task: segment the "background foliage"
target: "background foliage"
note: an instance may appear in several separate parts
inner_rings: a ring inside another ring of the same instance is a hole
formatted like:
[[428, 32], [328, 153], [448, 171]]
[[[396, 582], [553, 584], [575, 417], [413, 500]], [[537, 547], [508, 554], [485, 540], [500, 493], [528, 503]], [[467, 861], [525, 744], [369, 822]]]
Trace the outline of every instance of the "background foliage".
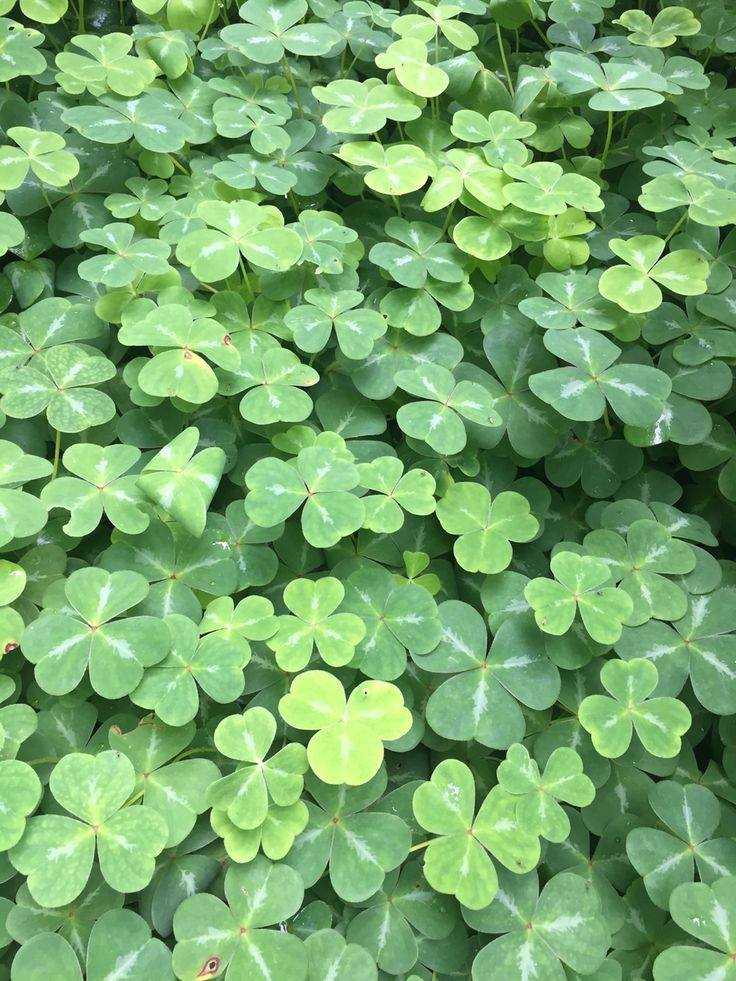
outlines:
[[0, 0], [0, 394], [0, 880], [0, 977], [109, 980], [354, 981], [401, 979], [724, 979], [736, 973], [736, 563], [736, 438], [732, 386], [736, 349], [736, 88], [736, 7], [706, 0], [676, 6], [594, 0], [469, 0], [380, 4], [364, 0], [134, 0]]

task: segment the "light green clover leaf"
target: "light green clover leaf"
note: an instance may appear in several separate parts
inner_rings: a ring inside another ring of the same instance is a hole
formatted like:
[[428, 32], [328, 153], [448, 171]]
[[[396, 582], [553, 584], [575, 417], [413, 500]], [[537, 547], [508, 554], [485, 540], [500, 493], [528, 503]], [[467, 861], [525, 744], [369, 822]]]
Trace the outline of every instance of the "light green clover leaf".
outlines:
[[408, 731], [412, 723], [411, 712], [405, 707], [401, 691], [391, 683], [370, 680], [359, 684], [346, 700], [344, 688], [336, 677], [323, 671], [312, 670], [294, 677], [288, 694], [279, 701], [279, 712], [287, 723], [297, 729], [320, 730], [310, 739], [307, 749], [309, 764], [314, 773], [325, 783], [357, 786], [370, 780], [378, 770], [383, 759], [383, 741], [397, 739]]
[[283, 670], [292, 673], [300, 671], [308, 665], [315, 647], [322, 661], [336, 667], [350, 663], [355, 653], [355, 648], [367, 631], [364, 622], [352, 613], [334, 612], [341, 606], [345, 593], [342, 583], [334, 577], [326, 577], [315, 581], [304, 579], [294, 579], [284, 588], [283, 601], [292, 614], [279, 617], [278, 632], [266, 642], [275, 653], [276, 661]]
[[645, 659], [633, 659], [628, 661], [611, 660], [606, 662], [600, 672], [601, 682], [611, 697], [600, 695], [589, 695], [580, 704], [578, 715], [581, 724], [590, 734], [597, 752], [608, 758], [618, 758], [628, 749], [634, 730], [647, 751], [658, 757], [671, 758], [680, 752], [681, 736], [691, 727], [691, 714], [682, 702], [670, 697], [648, 698], [658, 682], [657, 670], [653, 663]]
[[423, 186], [433, 170], [433, 165], [430, 159], [421, 148], [410, 144], [397, 144], [385, 148], [374, 142], [357, 141], [341, 144], [338, 157], [355, 167], [364, 168], [368, 170], [364, 177], [366, 185], [372, 190], [387, 195], [400, 196], [417, 190]]
[[229, 644], [237, 646], [241, 651], [243, 667], [247, 664], [251, 654], [250, 641], [264, 641], [271, 637], [278, 629], [278, 618], [273, 615], [273, 604], [263, 596], [251, 595], [239, 601], [236, 606], [231, 596], [222, 596], [211, 601], [207, 606], [199, 628], [203, 636], [202, 647], [206, 649], [212, 643], [217, 650], [220, 640], [226, 640]]
[[587, 327], [574, 329], [547, 331], [544, 338], [545, 346], [554, 354], [574, 366], [549, 370], [529, 376], [529, 387], [536, 396], [550, 405], [566, 418], [578, 421], [593, 421], [603, 416], [607, 401], [626, 425], [645, 427], [654, 424], [660, 417], [672, 387], [671, 379], [664, 372], [645, 364], [616, 363], [621, 349], [598, 332]]
[[65, 449], [62, 459], [65, 469], [75, 476], [60, 476], [49, 482], [42, 490], [40, 498], [49, 509], [62, 507], [70, 512], [70, 519], [63, 527], [67, 534], [81, 538], [91, 533], [99, 524], [104, 514], [113, 525], [128, 534], [139, 534], [149, 525], [149, 517], [145, 509], [146, 498], [136, 485], [136, 475], [125, 475], [139, 460], [141, 453], [136, 447], [125, 445], [113, 445], [105, 447], [79, 443]]
[[517, 798], [517, 816], [525, 829], [552, 842], [563, 842], [570, 833], [570, 821], [565, 811], [560, 805], [559, 800], [579, 807], [586, 806], [593, 801], [595, 794], [594, 784], [583, 772], [583, 761], [574, 750], [562, 746], [552, 751], [542, 773], [537, 763], [522, 744], [514, 743], [507, 751], [505, 760], [500, 763], [497, 773], [498, 782], [507, 792]]
[[54, 933], [40, 933], [22, 945], [13, 958], [12, 967], [12, 978], [40, 979], [48, 969], [48, 965], [54, 963], [54, 976], [60, 981], [82, 981], [83, 977], [80, 965], [73, 947], [61, 935]]
[[115, 415], [115, 404], [109, 396], [93, 387], [115, 376], [115, 365], [104, 356], [90, 356], [77, 345], [63, 344], [49, 349], [34, 363], [36, 367], [24, 366], [0, 375], [0, 387], [4, 392], [0, 405], [0, 409], [13, 418], [25, 419], [45, 412], [50, 425], [59, 432], [77, 433], [110, 420]]
[[626, 10], [619, 18], [612, 20], [629, 31], [628, 41], [633, 44], [656, 48], [668, 47], [675, 43], [678, 37], [690, 36], [699, 33], [700, 23], [689, 9], [678, 6], [670, 6], [659, 11], [654, 19], [641, 10]]
[[[100, 96], [95, 105], [82, 105], [64, 109], [62, 116], [64, 121], [84, 137], [94, 142], [106, 144], [124, 143], [134, 137], [143, 148], [153, 153], [169, 153], [181, 150], [191, 133], [182, 119], [183, 105], [169, 90], [150, 87], [142, 95], [131, 99], [117, 95]], [[163, 243], [153, 240], [158, 247]]]
[[355, 309], [363, 300], [363, 294], [356, 291], [346, 290], [333, 292], [325, 289], [310, 289], [305, 292], [304, 298], [308, 303], [291, 309], [283, 320], [291, 330], [298, 349], [311, 353], [320, 352], [329, 341], [333, 331], [339, 347], [346, 357], [356, 361], [371, 355], [375, 339], [384, 335], [387, 327], [386, 320], [377, 310]]
[[524, 596], [534, 611], [537, 624], [543, 632], [557, 636], [564, 634], [571, 628], [577, 611], [587, 632], [595, 642], [611, 645], [621, 637], [622, 624], [631, 614], [634, 604], [628, 593], [607, 584], [611, 582], [611, 575], [607, 564], [599, 558], [560, 550], [551, 558], [550, 566], [554, 579], [535, 578], [525, 586]]
[[425, 44], [437, 37], [438, 32], [454, 47], [464, 51], [471, 49], [479, 43], [478, 34], [469, 26], [456, 18], [464, 11], [462, 7], [442, 2], [438, 5], [420, 0], [413, 5], [424, 11], [424, 15], [406, 14], [393, 19], [391, 26], [392, 31], [402, 37], [417, 38]]
[[92, 282], [100, 282], [112, 287], [124, 287], [146, 274], [164, 274], [169, 267], [167, 260], [171, 251], [167, 244], [157, 239], [144, 238], [134, 241], [135, 229], [133, 225], [125, 223], [111, 223], [102, 228], [81, 231], [80, 238], [85, 242], [108, 249], [113, 255], [103, 255], [84, 260], [79, 267], [79, 276]]
[[56, 695], [66, 694], [76, 688], [88, 669], [92, 688], [106, 698], [119, 698], [132, 692], [142, 678], [145, 668], [161, 661], [169, 651], [170, 636], [165, 624], [149, 616], [137, 616], [114, 619], [146, 598], [149, 588], [143, 576], [131, 571], [108, 572], [92, 567], [75, 570], [65, 582], [64, 591], [69, 607], [63, 612], [48, 611], [28, 626], [23, 637], [23, 654], [35, 667], [36, 679], [43, 690]]
[[242, 352], [240, 369], [220, 375], [219, 392], [229, 395], [248, 389], [240, 402], [239, 408], [241, 416], [250, 422], [260, 425], [266, 425], [276, 422], [299, 422], [308, 417], [313, 408], [312, 398], [301, 388], [310, 387], [319, 381], [319, 374], [312, 368], [302, 362], [293, 351], [261, 341], [253, 345], [252, 353]]
[[597, 90], [587, 103], [591, 108], [608, 112], [626, 112], [658, 105], [664, 101], [664, 93], [668, 88], [668, 82], [663, 76], [642, 66], [633, 64], [631, 60], [620, 62], [611, 61], [603, 66], [593, 57], [577, 53], [556, 50], [550, 53], [550, 73], [564, 94], [572, 95]]
[[[601, 910], [601, 903], [592, 885], [579, 876], [562, 871], [550, 879], [539, 894], [536, 873], [516, 877], [506, 874], [501, 869], [499, 900], [484, 910], [464, 912], [464, 917], [470, 925], [486, 932], [505, 934], [482, 948], [473, 961], [472, 972], [473, 981], [499, 976], [514, 981], [522, 981], [526, 976], [552, 979], [590, 975], [604, 977], [599, 971], [611, 942], [610, 931]], [[560, 961], [569, 968], [569, 974], [560, 966]]]
[[386, 456], [358, 466], [360, 485], [368, 490], [376, 492], [362, 498], [366, 510], [363, 526], [375, 532], [390, 534], [399, 530], [404, 523], [404, 510], [412, 514], [427, 515], [435, 510], [435, 481], [429, 472], [420, 468], [413, 468], [404, 473], [404, 465], [395, 457]]
[[653, 967], [655, 981], [682, 981], [720, 976], [726, 980], [733, 973], [734, 955], [736, 948], [736, 876], [727, 876], [717, 880], [711, 885], [703, 883], [689, 883], [678, 886], [672, 894], [670, 905], [671, 915], [676, 924], [700, 942], [695, 946], [673, 945], [658, 955]]
[[137, 486], [152, 500], [174, 517], [192, 536], [199, 537], [205, 528], [207, 512], [222, 475], [225, 463], [225, 452], [218, 447], [210, 446], [196, 453], [200, 437], [197, 427], [189, 427], [161, 449], [146, 465], [137, 481]]
[[362, 501], [350, 491], [357, 486], [359, 478], [352, 453], [346, 449], [343, 439], [331, 437], [299, 451], [294, 465], [272, 458], [264, 458], [252, 466], [246, 473], [245, 481], [249, 492], [245, 499], [245, 509], [250, 518], [261, 527], [270, 527], [290, 516], [304, 503], [301, 519], [302, 530], [307, 541], [316, 547], [330, 547], [362, 526], [365, 510]]
[[224, 971], [227, 981], [245, 978], [261, 981], [285, 977], [292, 981], [305, 981], [307, 962], [301, 941], [290, 932], [267, 928], [288, 920], [301, 908], [304, 891], [299, 875], [282, 863], [274, 864], [260, 855], [247, 865], [232, 865], [225, 874], [224, 894], [227, 904], [212, 894], [191, 895], [176, 909], [173, 924], [176, 941], [172, 964], [175, 975], [182, 981], [213, 977]]
[[0, 212], [0, 257], [5, 255], [9, 249], [13, 249], [24, 241], [25, 235], [25, 229], [18, 219], [13, 215], [4, 212]]
[[37, 815], [29, 821], [22, 839], [11, 851], [9, 856], [15, 868], [27, 877], [27, 884], [32, 897], [43, 906], [55, 907], [70, 903], [81, 893], [89, 878], [96, 852], [103, 877], [113, 888], [123, 892], [135, 892], [145, 887], [153, 875], [156, 857], [164, 847], [168, 834], [165, 821], [158, 813], [145, 805], [125, 806], [135, 787], [135, 774], [131, 762], [120, 753], [105, 751], [96, 756], [82, 753], [69, 753], [55, 766], [50, 779], [50, 790], [57, 803], [74, 817], [58, 814]]
[[227, 704], [236, 700], [242, 693], [244, 686], [243, 666], [244, 656], [242, 647], [220, 635], [210, 637], [208, 641], [200, 643], [199, 630], [193, 620], [179, 614], [170, 614], [164, 621], [171, 635], [171, 649], [165, 658], [147, 671], [139, 685], [130, 694], [132, 703], [154, 710], [159, 718], [168, 725], [181, 726], [190, 721], [196, 716], [200, 706], [199, 687], [216, 703]]
[[594, 181], [579, 174], [565, 173], [559, 164], [545, 162], [538, 162], [523, 166], [511, 163], [505, 164], [503, 170], [515, 180], [503, 188], [503, 194], [508, 202], [527, 212], [544, 215], [560, 215], [571, 205], [585, 211], [595, 212], [603, 210], [603, 203], [599, 196], [600, 189]]
[[404, 88], [416, 95], [426, 98], [433, 98], [444, 92], [449, 83], [449, 77], [443, 69], [428, 63], [428, 52], [422, 40], [412, 37], [408, 37], [392, 43], [386, 50], [375, 57], [375, 62], [378, 67], [384, 69], [393, 69], [395, 77]]
[[171, 967], [171, 951], [159, 937], [152, 937], [152, 929], [143, 917], [129, 909], [114, 909], [103, 913], [94, 925], [90, 934], [86, 957], [86, 977], [91, 978], [104, 978], [113, 975], [127, 964], [133, 964], [132, 970], [140, 977], [154, 977], [163, 981], [173, 981], [174, 977]]
[[340, 79], [331, 81], [325, 86], [317, 85], [312, 88], [312, 93], [319, 102], [334, 107], [326, 111], [322, 120], [325, 127], [334, 132], [361, 135], [371, 135], [384, 127], [388, 119], [404, 122], [418, 118], [421, 114], [419, 100], [400, 86], [382, 83], [378, 78], [368, 78], [359, 82], [351, 79]]
[[26, 820], [38, 805], [42, 794], [42, 787], [40, 781], [33, 768], [26, 763], [16, 759], [2, 759], [0, 763], [0, 783], [3, 795], [3, 807], [0, 813], [0, 848], [5, 851], [13, 847], [22, 838], [26, 825]]
[[64, 187], [79, 173], [79, 164], [75, 156], [64, 149], [66, 145], [64, 138], [55, 132], [40, 131], [21, 126], [8, 128], [7, 134], [17, 145], [17, 149], [9, 146], [0, 146], [0, 163], [3, 175], [0, 179], [0, 189], [5, 190], [18, 187], [22, 184], [30, 170], [39, 181], [55, 187]]
[[653, 902], [662, 909], [667, 909], [673, 890], [683, 883], [693, 882], [696, 867], [700, 881], [710, 884], [722, 875], [736, 873], [736, 842], [718, 832], [722, 814], [721, 806], [716, 796], [705, 787], [697, 784], [682, 784], [669, 780], [664, 780], [650, 787], [649, 802], [662, 827], [639, 827], [629, 831], [626, 842], [627, 855], [633, 866], [641, 876], [648, 895]]
[[492, 498], [490, 493], [481, 483], [461, 482], [452, 485], [437, 505], [437, 516], [444, 530], [458, 537], [452, 550], [460, 566], [468, 571], [494, 575], [506, 568], [511, 561], [513, 553], [511, 542], [526, 542], [534, 538], [539, 530], [539, 522], [530, 512], [529, 500], [515, 491], [503, 491]]
[[3, 16], [0, 20], [0, 82], [6, 82], [23, 75], [36, 76], [47, 70], [46, 57], [37, 48], [44, 43], [44, 34], [31, 28], [21, 26]]
[[637, 235], [627, 240], [615, 238], [609, 240], [609, 248], [627, 264], [607, 267], [598, 282], [601, 295], [631, 313], [643, 313], [656, 309], [662, 302], [661, 285], [679, 295], [689, 296], [705, 294], [709, 265], [707, 259], [698, 252], [686, 249], [673, 251], [661, 258], [665, 248], [665, 241], [653, 235]]
[[494, 787], [486, 796], [476, 814], [475, 808], [476, 792], [474, 779], [469, 766], [457, 760], [447, 758], [436, 766], [429, 781], [423, 783], [414, 793], [412, 804], [415, 818], [422, 827], [438, 837], [430, 841], [425, 853], [424, 873], [429, 884], [438, 892], [453, 895], [469, 909], [482, 909], [492, 901], [498, 889], [498, 878], [492, 858], [519, 875], [534, 868], [539, 858], [539, 838], [525, 830], [516, 817], [516, 800], [499, 786]]
[[699, 224], [716, 227], [732, 224], [736, 221], [736, 195], [733, 191], [718, 187], [710, 180], [695, 174], [684, 174], [680, 177], [668, 174], [657, 177], [643, 185], [639, 201], [643, 208], [656, 212], [664, 212], [679, 207], [686, 207], [688, 217]]
[[69, 42], [85, 53], [79, 54], [73, 51], [62, 51], [56, 55], [56, 65], [60, 70], [56, 80], [67, 93], [78, 95], [86, 91], [95, 96], [100, 96], [110, 91], [126, 97], [137, 97], [150, 86], [156, 76], [156, 67], [152, 61], [129, 54], [133, 44], [133, 37], [121, 32], [111, 32], [99, 37], [80, 33]]
[[306, 0], [284, 0], [278, 7], [261, 0], [247, 0], [239, 9], [240, 18], [247, 23], [227, 25], [220, 33], [224, 42], [246, 55], [251, 62], [269, 65], [283, 59], [285, 52], [313, 57], [328, 54], [340, 41], [340, 35], [328, 25], [323, 23], [300, 23], [308, 10]]
[[394, 376], [396, 383], [405, 391], [424, 400], [401, 405], [396, 416], [398, 424], [407, 435], [423, 440], [439, 453], [449, 455], [460, 452], [467, 443], [467, 434], [462, 419], [486, 427], [499, 426], [501, 421], [495, 406], [495, 400], [479, 383], [463, 380], [458, 382], [449, 370], [434, 364], [426, 364], [418, 368], [398, 371]]

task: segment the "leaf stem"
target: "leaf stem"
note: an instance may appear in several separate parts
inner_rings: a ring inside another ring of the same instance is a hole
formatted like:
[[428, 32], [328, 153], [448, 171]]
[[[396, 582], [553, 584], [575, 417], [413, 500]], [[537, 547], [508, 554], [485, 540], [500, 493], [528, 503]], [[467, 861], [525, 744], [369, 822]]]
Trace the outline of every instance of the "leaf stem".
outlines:
[[173, 154], [167, 153], [166, 155], [172, 163], [180, 172], [186, 176], [191, 176], [189, 171], [177, 160]]
[[254, 296], [255, 295], [250, 282], [245, 266], [242, 255], [242, 253], [239, 257], [239, 264], [240, 270], [244, 280], [244, 282], [250, 296]]
[[412, 846], [409, 850], [409, 854], [420, 850], [426, 847], [432, 843], [436, 839], [431, 838]]
[[61, 434], [60, 430], [56, 430], [53, 463], [53, 468], [50, 477], [50, 481], [54, 480], [58, 471], [60, 452]]
[[605, 169], [606, 162], [608, 153], [610, 148], [613, 129], [613, 112], [608, 111], [607, 129], [605, 141], [601, 157], [601, 172]]
[[678, 220], [667, 235], [664, 240], [666, 245], [670, 240], [676, 233], [682, 225], [688, 216], [687, 208]]
[[496, 22], [496, 32], [500, 55], [502, 61], [505, 77], [506, 85], [508, 89], [509, 93], [512, 98], [514, 97], [514, 89], [511, 77], [500, 26]]
[[304, 113], [298, 92], [295, 79], [289, 64], [285, 52], [281, 59], [285, 72], [286, 76], [291, 86], [299, 113], [302, 118], [304, 118]]
[[78, 33], [82, 34], [86, 33], [85, 16], [85, 11], [84, 7], [85, 3], [85, 0], [77, 0], [78, 12]]

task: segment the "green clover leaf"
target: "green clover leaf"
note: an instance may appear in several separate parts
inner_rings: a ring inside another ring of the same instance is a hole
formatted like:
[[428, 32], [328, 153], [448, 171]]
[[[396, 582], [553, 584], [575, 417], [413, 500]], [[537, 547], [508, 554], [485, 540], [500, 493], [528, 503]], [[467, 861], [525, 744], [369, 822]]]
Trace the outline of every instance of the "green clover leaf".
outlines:
[[699, 295], [706, 292], [706, 279], [709, 271], [707, 259], [696, 251], [684, 249], [671, 252], [661, 259], [665, 246], [664, 240], [651, 235], [638, 235], [626, 240], [614, 238], [609, 240], [609, 248], [627, 264], [612, 266], [605, 270], [599, 281], [601, 295], [632, 313], [644, 313], [655, 309], [662, 303], [662, 293], [659, 287], [663, 286], [676, 294], [686, 296]]
[[712, 885], [703, 883], [689, 883], [680, 885], [672, 894], [670, 908], [674, 922], [701, 943], [696, 946], [671, 946], [657, 957], [653, 968], [655, 981], [679, 981], [684, 978], [705, 977], [709, 974], [721, 974], [725, 979], [732, 971], [733, 953], [736, 948], [733, 925], [736, 914], [736, 877], [729, 876], [716, 880]]
[[18, 126], [7, 129], [7, 134], [17, 145], [18, 149], [8, 146], [0, 147], [0, 162], [3, 168], [3, 176], [0, 180], [0, 189], [5, 190], [18, 187], [22, 184], [30, 170], [38, 180], [54, 187], [64, 187], [79, 173], [79, 163], [74, 155], [63, 149], [66, 145], [64, 138], [55, 132], [37, 131], [26, 127]]

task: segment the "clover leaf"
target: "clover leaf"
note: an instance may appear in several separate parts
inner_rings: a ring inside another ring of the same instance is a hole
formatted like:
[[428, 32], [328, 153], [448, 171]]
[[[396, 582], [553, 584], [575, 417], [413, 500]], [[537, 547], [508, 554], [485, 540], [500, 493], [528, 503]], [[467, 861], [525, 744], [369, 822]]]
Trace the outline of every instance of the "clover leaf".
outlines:
[[28, 822], [24, 835], [9, 855], [15, 868], [26, 876], [30, 893], [40, 905], [53, 907], [70, 903], [81, 893], [89, 878], [96, 852], [102, 874], [109, 885], [121, 892], [137, 891], [147, 885], [153, 874], [156, 856], [164, 847], [167, 837], [166, 823], [162, 817], [148, 806], [125, 807], [135, 785], [133, 765], [119, 753], [106, 751], [94, 756], [82, 753], [69, 753], [55, 766], [50, 779], [50, 791], [61, 808], [73, 816], [51, 813], [36, 816]]
[[411, 716], [397, 687], [386, 682], [370, 680], [358, 685], [347, 699], [343, 687], [335, 676], [320, 670], [313, 670], [297, 676], [293, 681], [288, 692], [279, 702], [279, 712], [287, 723], [296, 729], [319, 730], [310, 739], [307, 749], [309, 766], [324, 783], [358, 786], [370, 780], [380, 767], [383, 757], [383, 741], [396, 739], [405, 734], [411, 725]]
[[726, 876], [715, 881], [712, 885], [704, 883], [689, 883], [678, 886], [672, 894], [670, 908], [674, 922], [697, 940], [707, 945], [687, 946], [673, 945], [659, 955], [654, 963], [654, 978], [659, 981], [669, 978], [677, 981], [681, 978], [697, 976], [704, 977], [715, 972], [727, 977], [733, 962], [733, 954], [736, 943], [732, 927], [736, 904], [736, 877]]
[[102, 228], [82, 231], [79, 237], [85, 242], [107, 249], [114, 254], [98, 256], [84, 260], [79, 266], [79, 275], [93, 282], [102, 282], [111, 287], [120, 287], [127, 286], [145, 274], [161, 274], [167, 272], [170, 249], [165, 243], [154, 239], [141, 239], [134, 241], [135, 229], [132, 225], [125, 223], [111, 223]]
[[320, 23], [299, 23], [308, 11], [306, 0], [289, 0], [282, 6], [277, 8], [261, 0], [246, 0], [239, 10], [240, 16], [246, 23], [229, 25], [221, 30], [222, 40], [245, 54], [250, 60], [259, 64], [272, 64], [283, 58], [286, 51], [298, 55], [326, 55], [340, 40], [339, 35], [328, 25]]
[[22, 184], [30, 170], [39, 181], [55, 187], [61, 187], [68, 184], [79, 172], [79, 162], [71, 153], [63, 149], [66, 144], [63, 137], [54, 132], [39, 131], [20, 126], [7, 129], [7, 134], [17, 145], [19, 150], [8, 146], [0, 147], [0, 162], [3, 167], [3, 176], [0, 180], [0, 190], [18, 187]]
[[471, 909], [482, 909], [495, 897], [498, 886], [498, 876], [492, 858], [519, 875], [535, 867], [539, 854], [539, 839], [518, 824], [515, 800], [498, 785], [487, 794], [476, 814], [475, 807], [476, 794], [472, 773], [468, 766], [460, 761], [450, 759], [440, 762], [432, 773], [431, 780], [423, 783], [414, 793], [412, 806], [416, 819], [422, 827], [438, 837], [431, 839], [425, 853], [424, 872], [429, 884], [439, 892], [456, 896], [461, 903]]
[[116, 619], [145, 598], [149, 588], [143, 576], [131, 571], [108, 572], [90, 567], [75, 570], [64, 583], [64, 594], [69, 607], [63, 612], [49, 611], [29, 625], [23, 636], [23, 654], [35, 666], [35, 677], [44, 691], [59, 695], [72, 691], [88, 670], [92, 687], [106, 698], [119, 698], [132, 692], [142, 678], [145, 668], [161, 661], [168, 652], [170, 644], [169, 632], [165, 624], [149, 616], [130, 616]]
[[52, 467], [50, 462], [40, 457], [25, 453], [22, 448], [13, 443], [3, 439], [0, 443], [0, 510], [3, 520], [0, 526], [0, 545], [4, 545], [13, 538], [30, 536], [41, 530], [46, 522], [47, 510], [37, 497], [22, 490], [21, 486], [25, 483], [50, 474]]
[[601, 295], [632, 313], [644, 313], [655, 309], [662, 301], [661, 285], [679, 295], [690, 296], [705, 293], [708, 268], [707, 260], [697, 252], [685, 249], [672, 252], [661, 258], [665, 248], [664, 240], [651, 235], [639, 235], [627, 240], [613, 238], [609, 240], [609, 247], [618, 257], [624, 259], [625, 265], [612, 266], [605, 270], [598, 283]]
[[689, 36], [699, 33], [700, 23], [688, 8], [673, 6], [662, 10], [653, 19], [642, 11], [630, 10], [625, 12], [615, 21], [630, 32], [628, 38], [630, 43], [649, 47], [660, 48], [668, 47], [675, 43], [679, 36]]
[[306, 291], [304, 297], [308, 302], [289, 311], [285, 318], [286, 325], [291, 329], [295, 342], [300, 349], [310, 353], [321, 351], [328, 342], [333, 331], [340, 349], [349, 359], [358, 360], [370, 356], [375, 338], [383, 336], [386, 330], [386, 321], [377, 311], [365, 309], [353, 309], [363, 301], [363, 295], [356, 291], [332, 291], [312, 289]]
[[628, 749], [634, 730], [647, 751], [658, 757], [668, 758], [678, 755], [682, 736], [691, 726], [691, 714], [684, 704], [671, 697], [649, 698], [658, 681], [657, 669], [650, 660], [635, 658], [626, 662], [614, 660], [606, 662], [600, 672], [601, 682], [611, 697], [596, 694], [587, 696], [580, 705], [578, 713], [581, 725], [590, 733], [597, 752], [609, 758], [618, 758]]

